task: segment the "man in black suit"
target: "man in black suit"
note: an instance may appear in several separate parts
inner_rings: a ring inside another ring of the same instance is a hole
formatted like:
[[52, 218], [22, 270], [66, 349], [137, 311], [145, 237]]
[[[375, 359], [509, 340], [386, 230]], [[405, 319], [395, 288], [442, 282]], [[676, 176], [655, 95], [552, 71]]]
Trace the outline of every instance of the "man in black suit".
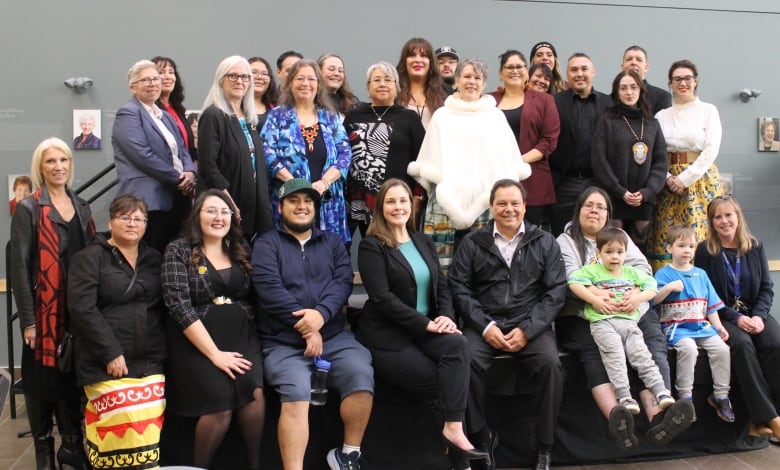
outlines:
[[591, 144], [596, 124], [601, 115], [612, 102], [609, 96], [593, 89], [592, 84], [596, 71], [589, 57], [583, 53], [575, 53], [569, 59], [567, 65], [567, 80], [570, 88], [555, 95], [555, 100], [561, 123], [557, 149], [548, 157], [556, 191], [557, 202], [552, 205], [551, 216], [552, 232], [556, 236], [563, 232], [566, 223], [572, 219], [575, 202], [578, 197], [586, 188], [595, 184], [591, 164]]
[[624, 51], [621, 67], [621, 71], [634, 70], [644, 82], [647, 92], [647, 96], [651, 109], [654, 114], [663, 109], [669, 108], [672, 104], [671, 95], [668, 91], [651, 85], [646, 81], [646, 75], [649, 68], [646, 50], [640, 46], [636, 45], [632, 45]]

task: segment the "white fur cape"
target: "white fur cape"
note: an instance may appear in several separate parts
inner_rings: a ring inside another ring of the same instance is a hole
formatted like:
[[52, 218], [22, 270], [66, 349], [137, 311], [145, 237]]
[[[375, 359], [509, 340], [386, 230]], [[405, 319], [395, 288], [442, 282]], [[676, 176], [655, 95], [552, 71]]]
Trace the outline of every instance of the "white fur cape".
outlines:
[[523, 161], [517, 142], [503, 113], [498, 109], [492, 96], [484, 95], [478, 101], [466, 102], [454, 96], [447, 97], [444, 105], [435, 112], [428, 126], [417, 160], [409, 164], [408, 173], [424, 187], [429, 195], [435, 187], [436, 200], [448, 216], [452, 224], [458, 229], [468, 228], [489, 206], [489, 192], [495, 182], [500, 179], [524, 180], [531, 174], [531, 167]]

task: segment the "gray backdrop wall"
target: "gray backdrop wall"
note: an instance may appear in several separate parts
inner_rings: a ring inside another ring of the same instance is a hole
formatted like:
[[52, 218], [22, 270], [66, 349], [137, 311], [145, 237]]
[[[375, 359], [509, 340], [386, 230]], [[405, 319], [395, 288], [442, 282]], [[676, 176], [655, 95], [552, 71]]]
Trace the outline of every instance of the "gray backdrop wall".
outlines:
[[[489, 63], [489, 90], [496, 86], [497, 55], [510, 47], [527, 53], [535, 42], [542, 40], [553, 42], [563, 63], [572, 52], [588, 52], [597, 68], [596, 88], [606, 93], [618, 69], [624, 48], [635, 43], [649, 51], [649, 82], [664, 88], [669, 63], [685, 57], [698, 64], [700, 75], [699, 96], [719, 108], [725, 132], [717, 163], [722, 173], [733, 175], [734, 192], [745, 207], [753, 231], [766, 242], [769, 258], [780, 259], [780, 220], [776, 193], [780, 168], [780, 153], [757, 153], [757, 116], [780, 116], [779, 63], [774, 59], [780, 16], [780, 4], [767, 0], [722, 0], [586, 2], [581, 1], [407, 0], [376, 2], [361, 0], [303, 1], [235, 0], [230, 2], [143, 0], [128, 2], [73, 0], [66, 2], [31, 0], [5, 3], [0, 21], [0, 63], [4, 64], [0, 90], [0, 174], [28, 173], [32, 150], [44, 137], [55, 136], [72, 141], [72, 109], [102, 109], [102, 150], [75, 152], [76, 187], [112, 161], [110, 137], [115, 110], [130, 98], [125, 73], [135, 60], [162, 54], [176, 59], [185, 86], [187, 109], [199, 109], [220, 59], [234, 54], [263, 56], [273, 63], [280, 52], [293, 48], [311, 59], [330, 51], [343, 56], [349, 81], [360, 96], [365, 97], [365, 69], [372, 63], [384, 59], [396, 64], [402, 44], [411, 36], [427, 37], [435, 46], [451, 45], [464, 57], [480, 57]], [[63, 86], [64, 79], [87, 75], [95, 84], [87, 93], [79, 96]], [[111, 193], [93, 206], [99, 230], [105, 229], [105, 212]], [[745, 87], [763, 90], [761, 97], [744, 104], [737, 99], [738, 91]], [[0, 244], [6, 245], [10, 220], [7, 211], [0, 211]], [[4, 252], [0, 252], [0, 278], [6, 277]], [[0, 344], [5, 344], [5, 321], [0, 324]], [[0, 352], [0, 365], [8, 364], [4, 346]]]

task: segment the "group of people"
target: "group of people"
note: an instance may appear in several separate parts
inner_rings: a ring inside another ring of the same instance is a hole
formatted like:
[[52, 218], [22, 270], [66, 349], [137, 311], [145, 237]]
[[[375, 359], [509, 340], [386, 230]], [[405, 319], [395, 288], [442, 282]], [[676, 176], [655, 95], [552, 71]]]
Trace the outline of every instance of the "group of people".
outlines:
[[[549, 469], [563, 381], [559, 349], [576, 355], [584, 367], [589, 387], [619, 447], [636, 447], [633, 416], [642, 410], [627, 385], [626, 354], [647, 388], [639, 394], [649, 422], [647, 440], [665, 445], [693, 421], [692, 374], [698, 344], [709, 353], [715, 386], [708, 400], [722, 420], [735, 420], [729, 399], [730, 363], [747, 399], [752, 435], [780, 437], [780, 383], [771, 371], [780, 363], [780, 329], [771, 314], [772, 284], [763, 247], [750, 233], [737, 201], [723, 193], [715, 162], [722, 132], [716, 108], [697, 99], [698, 70], [691, 61], [676, 61], [669, 69], [670, 94], [646, 83], [647, 53], [639, 46], [627, 48], [610, 96], [593, 90], [594, 66], [586, 53], [573, 53], [562, 72], [555, 46], [544, 41], [532, 46], [529, 62], [519, 50], [508, 50], [499, 57], [500, 90], [486, 95], [487, 65], [478, 59], [461, 59], [452, 47], [434, 48], [426, 39], [412, 38], [403, 46], [399, 63], [376, 62], [365, 73], [369, 102], [359, 102], [347, 82], [342, 58], [330, 53], [314, 62], [291, 50], [277, 59], [278, 88], [267, 60], [232, 56], [220, 61], [194, 133], [183, 108], [184, 90], [175, 62], [166, 57], [137, 61], [127, 73], [131, 99], [117, 111], [111, 138], [120, 185], [109, 210], [109, 231], [97, 233], [88, 204], [72, 192], [73, 157], [65, 141], [47, 138], [34, 150], [31, 174], [37, 190], [17, 203], [12, 225], [12, 282], [22, 326], [24, 390], [39, 469], [54, 468], [53, 413], [63, 440], [56, 457], [63, 466], [108, 468], [131, 461], [157, 462], [164, 412], [197, 418], [191, 464], [207, 468], [235, 416], [245, 447], [247, 468], [259, 468], [265, 408], [264, 386], [274, 387], [282, 403], [277, 433], [284, 468], [301, 469], [307, 442], [312, 372], [325, 360], [330, 363], [327, 385], [338, 392], [345, 442], [325, 456], [331, 469], [359, 468], [360, 448], [372, 408], [374, 375], [408, 390], [433, 407], [453, 469], [496, 468], [493, 453], [499, 438], [486, 419], [487, 373], [496, 354], [510, 354], [531, 377], [534, 390], [536, 469]], [[348, 248], [356, 229], [362, 234], [357, 261], [368, 299], [352, 333], [342, 313], [354, 283]], [[76, 367], [60, 371], [57, 350], [72, 333]], [[667, 347], [678, 350], [678, 374], [673, 388], [667, 358]], [[85, 417], [86, 455], [79, 421]]]

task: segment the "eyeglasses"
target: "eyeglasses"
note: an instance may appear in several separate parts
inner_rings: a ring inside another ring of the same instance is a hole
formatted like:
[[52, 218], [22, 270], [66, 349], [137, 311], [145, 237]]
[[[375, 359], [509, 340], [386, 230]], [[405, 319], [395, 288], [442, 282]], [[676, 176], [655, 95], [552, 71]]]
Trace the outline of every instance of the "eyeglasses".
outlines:
[[691, 84], [695, 78], [693, 75], [688, 75], [686, 76], [675, 76], [671, 78], [672, 83], [676, 84], [678, 85], [684, 81], [688, 84]]
[[263, 71], [257, 71], [253, 70], [251, 73], [253, 77], [258, 78], [267, 78], [271, 75], [267, 72]]
[[517, 65], [505, 65], [504, 64], [503, 69], [509, 72], [514, 72], [523, 70], [527, 66], [523, 64], [519, 64]]
[[597, 210], [595, 211], [601, 212], [605, 212], [609, 209], [606, 205], [593, 203], [594, 202], [588, 202], [584, 204], [583, 204], [582, 208], [588, 211]]
[[218, 214], [219, 215], [226, 218], [232, 217], [233, 211], [229, 209], [218, 209], [214, 207], [210, 207], [208, 208], [200, 210], [212, 217], [216, 218]]
[[391, 78], [376, 78], [371, 80], [371, 84], [372, 83], [376, 85], [385, 84], [390, 84], [395, 83], [395, 80]]
[[158, 77], [147, 77], [140, 79], [137, 80], [131, 83], [132, 84], [141, 83], [145, 86], [149, 86], [150, 84], [157, 83], [161, 82], [161, 77], [157, 76]]
[[303, 84], [305, 82], [316, 82], [319, 80], [315, 77], [311, 77], [298, 76], [294, 77], [293, 81], [299, 84]]
[[223, 76], [226, 78], [231, 82], [238, 82], [239, 80], [242, 82], [248, 82], [250, 79], [252, 77], [248, 74], [242, 74], [230, 73]]
[[147, 223], [148, 219], [143, 217], [132, 217], [125, 215], [116, 217], [114, 218], [126, 225], [130, 225], [131, 222], [137, 225], [142, 225]]

